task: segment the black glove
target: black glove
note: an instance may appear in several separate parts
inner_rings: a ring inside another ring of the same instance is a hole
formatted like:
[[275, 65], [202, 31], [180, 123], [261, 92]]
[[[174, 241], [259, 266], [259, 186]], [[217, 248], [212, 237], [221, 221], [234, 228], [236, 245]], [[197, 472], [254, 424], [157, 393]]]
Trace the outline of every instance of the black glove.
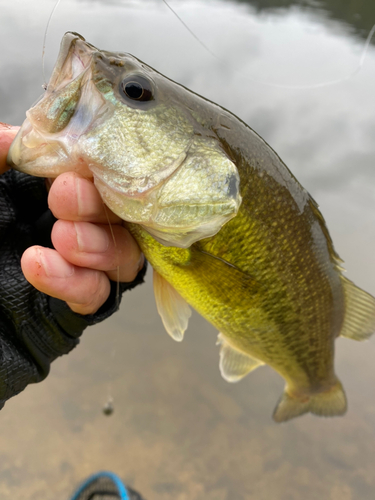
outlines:
[[[111, 293], [105, 304], [95, 314], [83, 316], [73, 312], [65, 302], [48, 296], [40, 292], [27, 282], [23, 275], [20, 264], [20, 259], [25, 249], [33, 245], [52, 246], [50, 235], [55, 220], [47, 205], [47, 193], [44, 179], [33, 177], [11, 170], [0, 176], [0, 409], [6, 400], [22, 391], [30, 383], [35, 383], [44, 379], [49, 372], [51, 362], [58, 357], [71, 351], [79, 342], [79, 337], [87, 326], [96, 324], [110, 316], [118, 307], [116, 296], [117, 283], [111, 282]], [[122, 293], [143, 282], [146, 265], [132, 283], [120, 283], [120, 299]]]

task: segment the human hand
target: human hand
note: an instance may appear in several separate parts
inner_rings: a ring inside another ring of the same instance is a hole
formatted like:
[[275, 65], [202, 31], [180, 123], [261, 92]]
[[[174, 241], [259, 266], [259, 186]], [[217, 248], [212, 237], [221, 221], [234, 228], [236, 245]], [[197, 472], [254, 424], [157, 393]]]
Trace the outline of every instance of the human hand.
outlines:
[[[56, 179], [50, 191], [49, 201], [52, 212], [59, 218], [57, 222], [48, 208], [46, 184], [44, 179], [30, 176], [11, 169], [7, 172], [6, 153], [18, 129], [0, 123], [0, 174], [0, 223], [0, 409], [8, 399], [22, 391], [29, 384], [41, 381], [48, 375], [52, 361], [76, 347], [85, 328], [104, 320], [116, 311], [123, 292], [131, 289], [143, 282], [145, 267], [137, 274], [138, 269], [143, 266], [143, 259], [137, 244], [122, 225], [120, 219], [108, 210], [108, 217], [113, 226], [114, 244], [103, 204], [92, 182], [75, 174], [66, 173]], [[117, 264], [119, 268], [119, 286], [109, 279], [117, 280]], [[52, 239], [56, 249], [52, 249], [51, 232]]]
[[[48, 198], [49, 207], [57, 220], [52, 231], [52, 240], [55, 250], [37, 245], [29, 247], [24, 253], [21, 260], [22, 270], [27, 280], [38, 290], [66, 302], [74, 312], [85, 315], [95, 313], [106, 301], [110, 293], [110, 280], [124, 282], [132, 282], [144, 264], [144, 259], [137, 244], [131, 235], [122, 225], [122, 220], [105, 207], [93, 183], [75, 173], [69, 172], [61, 175], [53, 182]], [[19, 128], [0, 123], [0, 174], [7, 170], [6, 157], [10, 145]]]
[[7, 154], [10, 146], [15, 136], [19, 129], [19, 127], [16, 127], [0, 122], [0, 174], [4, 173], [9, 168], [6, 163]]
[[73, 311], [82, 314], [94, 314], [108, 298], [110, 291], [110, 280], [124, 282], [132, 282], [144, 264], [144, 259], [135, 240], [122, 225], [122, 220], [105, 207], [93, 183], [73, 172], [68, 172], [57, 177], [53, 183], [48, 196], [49, 208], [57, 219], [52, 231], [52, 240], [55, 250], [38, 246], [29, 247], [22, 256], [21, 265], [25, 277], [35, 288], [49, 295], [66, 301]]

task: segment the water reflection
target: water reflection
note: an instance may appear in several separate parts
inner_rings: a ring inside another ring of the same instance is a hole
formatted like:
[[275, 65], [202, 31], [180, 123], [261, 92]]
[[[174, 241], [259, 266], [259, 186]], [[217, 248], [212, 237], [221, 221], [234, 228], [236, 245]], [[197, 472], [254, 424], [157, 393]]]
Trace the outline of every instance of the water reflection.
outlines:
[[[325, 420], [310, 415], [278, 427], [269, 418], [284, 382], [268, 368], [260, 369], [237, 385], [228, 385], [219, 377], [215, 330], [195, 316], [182, 344], [174, 343], [163, 330], [154, 305], [150, 282], [125, 297], [121, 312], [110, 321], [87, 332], [78, 350], [54, 363], [50, 377], [8, 403], [0, 413], [0, 497], [11, 500], [65, 498], [80, 479], [98, 469], [112, 469], [152, 500], [326, 499], [333, 500], [372, 499], [375, 486], [374, 470], [375, 460], [374, 340], [362, 345], [342, 339], [337, 342], [336, 371], [345, 386], [350, 405], [346, 418]], [[365, 289], [375, 294], [375, 196], [373, 86], [375, 78], [375, 54], [371, 48], [364, 68], [356, 77], [337, 86], [301, 91], [263, 86], [247, 79], [243, 74], [280, 83], [309, 84], [344, 76], [356, 67], [372, 20], [373, 1], [356, 2], [354, 11], [345, 11], [341, 2], [300, 3], [298, 10], [285, 1], [284, 9], [259, 9], [255, 3], [189, 1], [172, 3], [181, 16], [224, 63], [206, 54], [160, 2], [95, 2], [62, 0], [49, 32], [46, 54], [47, 72], [52, 66], [61, 36], [67, 30], [76, 30], [100, 48], [129, 51], [164, 73], [238, 114], [268, 141], [317, 200], [329, 226], [338, 253], [345, 260], [349, 278]], [[0, 102], [1, 120], [20, 124], [27, 109], [41, 91], [41, 47], [45, 24], [54, 1], [0, 0], [2, 16]], [[116, 412], [107, 419], [101, 412], [111, 382]], [[110, 356], [113, 345], [117, 352], [114, 362]]]
[[322, 20], [326, 19], [337, 20], [345, 23], [352, 27], [354, 32], [361, 37], [366, 38], [373, 25], [375, 24], [375, 3], [368, 0], [364, 0], [353, 2], [345, 2], [334, 0], [295, 0], [291, 1], [287, 0], [231, 0], [240, 3], [250, 5], [255, 8], [257, 13], [269, 13], [270, 11], [277, 12], [281, 14], [291, 8], [297, 6], [311, 14], [320, 16]]

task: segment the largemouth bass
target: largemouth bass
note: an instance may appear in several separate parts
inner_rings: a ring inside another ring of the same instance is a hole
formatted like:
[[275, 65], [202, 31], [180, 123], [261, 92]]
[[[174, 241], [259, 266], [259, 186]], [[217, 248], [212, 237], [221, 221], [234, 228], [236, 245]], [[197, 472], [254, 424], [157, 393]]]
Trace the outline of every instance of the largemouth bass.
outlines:
[[193, 307], [219, 330], [220, 368], [223, 377], [230, 382], [238, 381], [260, 365], [268, 364], [286, 380], [285, 390], [272, 418], [280, 422], [308, 412], [323, 416], [344, 415], [347, 406], [345, 394], [334, 370], [334, 341], [339, 335], [357, 340], [367, 339], [375, 330], [375, 299], [345, 278], [322, 215], [313, 199], [264, 140], [233, 114], [170, 80], [129, 54], [100, 51], [76, 33], [67, 33], [63, 38], [59, 56], [46, 91], [38, 103], [27, 112], [27, 117], [9, 151], [8, 164], [31, 175], [54, 177], [65, 171], [74, 170], [92, 178], [105, 203], [125, 221], [154, 270], [154, 288], [157, 306], [167, 331], [176, 340], [182, 340]]

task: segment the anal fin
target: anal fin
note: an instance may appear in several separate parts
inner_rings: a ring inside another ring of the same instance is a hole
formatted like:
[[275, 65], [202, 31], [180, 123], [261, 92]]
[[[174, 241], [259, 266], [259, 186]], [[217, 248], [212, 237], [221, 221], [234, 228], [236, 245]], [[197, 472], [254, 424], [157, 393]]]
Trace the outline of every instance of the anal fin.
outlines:
[[340, 335], [349, 338], [359, 341], [368, 339], [375, 331], [375, 298], [355, 285], [345, 277], [341, 276], [341, 279], [344, 287], [345, 299], [345, 314], [344, 321]]
[[325, 417], [338, 416], [345, 414], [347, 407], [347, 400], [342, 385], [338, 379], [335, 384], [326, 391], [318, 393], [302, 398], [294, 397], [288, 394], [287, 390], [285, 390], [274, 411], [273, 418], [276, 422], [283, 422], [304, 414], [310, 412], [316, 415]]
[[221, 344], [220, 355], [220, 361], [219, 366], [222, 377], [229, 382], [236, 382], [240, 380], [249, 373], [258, 367], [264, 364], [264, 363], [232, 347], [228, 342], [223, 334], [219, 333], [217, 344]]
[[187, 302], [181, 296], [157, 271], [153, 270], [153, 284], [156, 304], [158, 312], [161, 317], [162, 321], [167, 332], [175, 341], [182, 341], [185, 332], [188, 326], [189, 319], [191, 315], [191, 310]]

